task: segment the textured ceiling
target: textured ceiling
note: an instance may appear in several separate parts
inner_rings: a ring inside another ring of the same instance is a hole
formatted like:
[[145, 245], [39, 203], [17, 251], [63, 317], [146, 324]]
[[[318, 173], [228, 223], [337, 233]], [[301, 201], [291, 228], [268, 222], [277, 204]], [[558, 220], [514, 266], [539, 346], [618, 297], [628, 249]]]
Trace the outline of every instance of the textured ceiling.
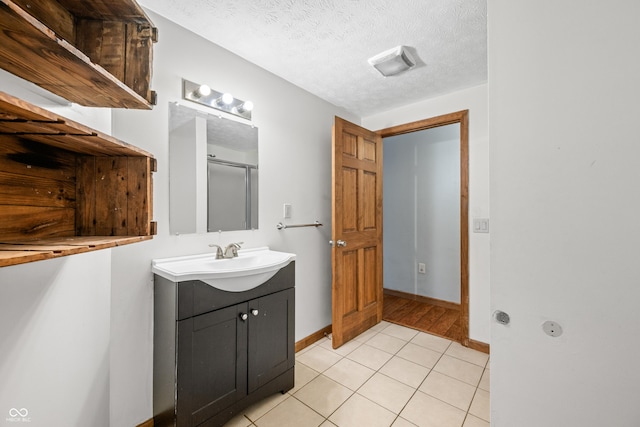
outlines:
[[[484, 83], [487, 76], [486, 0], [139, 0], [140, 4], [306, 90], [359, 116], [364, 117], [396, 107]], [[366, 62], [368, 58], [399, 45], [407, 45], [419, 62], [415, 68], [401, 75], [385, 78]]]

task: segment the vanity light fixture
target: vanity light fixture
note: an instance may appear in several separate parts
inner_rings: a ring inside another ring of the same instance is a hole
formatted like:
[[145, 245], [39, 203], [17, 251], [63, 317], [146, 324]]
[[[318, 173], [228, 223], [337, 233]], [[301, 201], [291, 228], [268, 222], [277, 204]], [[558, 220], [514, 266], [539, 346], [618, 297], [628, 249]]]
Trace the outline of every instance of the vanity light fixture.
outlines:
[[183, 99], [187, 100], [212, 108], [250, 120], [252, 119], [252, 111], [254, 106], [253, 102], [240, 100], [233, 97], [230, 93], [214, 91], [208, 85], [202, 85], [183, 79]]
[[416, 65], [416, 62], [411, 55], [405, 46], [398, 46], [394, 48], [383, 52], [369, 59], [368, 60], [369, 64], [375, 68], [385, 77], [396, 75], [412, 68]]

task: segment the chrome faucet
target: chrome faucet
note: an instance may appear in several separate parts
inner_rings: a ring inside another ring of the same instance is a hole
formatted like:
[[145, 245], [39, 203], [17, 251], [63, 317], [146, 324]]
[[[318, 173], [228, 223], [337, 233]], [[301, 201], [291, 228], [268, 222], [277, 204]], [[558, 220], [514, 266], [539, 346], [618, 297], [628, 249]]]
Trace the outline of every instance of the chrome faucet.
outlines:
[[240, 245], [244, 243], [245, 242], [239, 242], [237, 243], [231, 243], [225, 248], [224, 253], [224, 258], [229, 258], [238, 257], [238, 252], [237, 252], [241, 247]]
[[216, 254], [215, 259], [223, 259], [224, 257], [222, 249], [219, 245], [213, 244], [209, 244], [209, 247], [216, 247]]

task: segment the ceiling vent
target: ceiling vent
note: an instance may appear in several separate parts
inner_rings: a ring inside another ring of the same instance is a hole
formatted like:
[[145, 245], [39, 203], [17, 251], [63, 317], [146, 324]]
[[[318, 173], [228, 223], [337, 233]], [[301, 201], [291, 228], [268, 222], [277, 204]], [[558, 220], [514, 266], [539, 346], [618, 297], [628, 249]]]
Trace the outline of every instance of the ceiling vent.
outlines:
[[373, 66], [385, 77], [396, 75], [412, 68], [417, 64], [405, 46], [398, 46], [394, 48], [381, 53], [369, 59], [368, 60], [369, 64]]

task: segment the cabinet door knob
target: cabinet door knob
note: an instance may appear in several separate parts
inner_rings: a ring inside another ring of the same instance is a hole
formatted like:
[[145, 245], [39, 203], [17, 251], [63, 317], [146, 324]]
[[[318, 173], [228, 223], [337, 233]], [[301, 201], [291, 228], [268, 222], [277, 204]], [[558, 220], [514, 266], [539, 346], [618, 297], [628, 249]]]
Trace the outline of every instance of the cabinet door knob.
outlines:
[[252, 309], [251, 312], [251, 313], [253, 316], [257, 316], [259, 313], [260, 312], [256, 309]]
[[246, 321], [248, 318], [248, 314], [244, 313], [242, 313], [240, 314], [240, 318], [242, 321]]

